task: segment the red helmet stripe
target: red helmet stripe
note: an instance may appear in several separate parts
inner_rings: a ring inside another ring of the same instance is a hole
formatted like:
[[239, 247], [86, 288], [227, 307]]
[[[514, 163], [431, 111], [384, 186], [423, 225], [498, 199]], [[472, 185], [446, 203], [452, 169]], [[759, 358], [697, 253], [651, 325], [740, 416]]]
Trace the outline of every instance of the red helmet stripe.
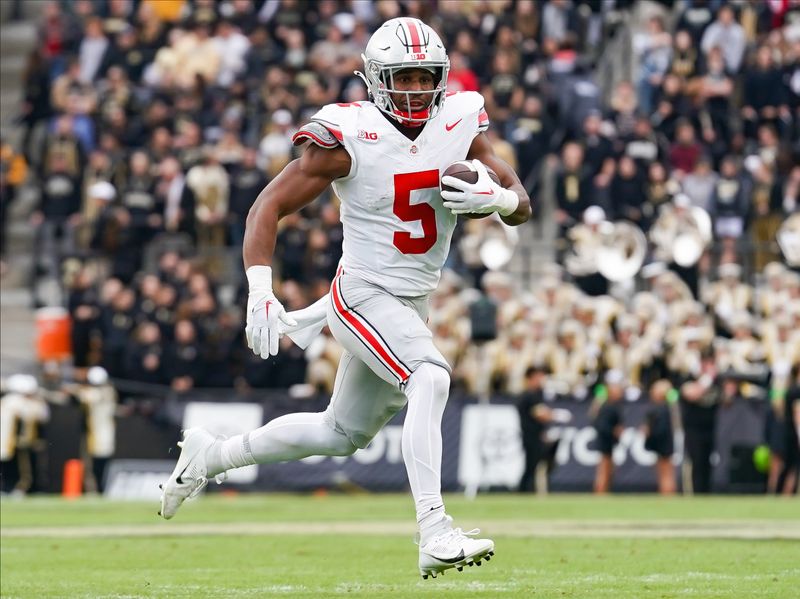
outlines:
[[409, 30], [411, 42], [412, 52], [422, 52], [422, 45], [420, 37], [420, 33], [415, 22], [410, 19], [405, 19], [404, 23]]

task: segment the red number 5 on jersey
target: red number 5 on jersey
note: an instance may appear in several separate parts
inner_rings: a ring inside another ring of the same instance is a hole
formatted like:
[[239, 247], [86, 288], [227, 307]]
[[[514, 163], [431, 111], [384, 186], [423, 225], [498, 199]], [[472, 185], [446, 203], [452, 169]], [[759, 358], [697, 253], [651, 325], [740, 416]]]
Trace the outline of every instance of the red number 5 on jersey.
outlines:
[[435, 245], [437, 238], [436, 213], [433, 207], [426, 203], [410, 204], [411, 191], [430, 188], [439, 188], [439, 171], [434, 169], [419, 172], [396, 174], [394, 178], [395, 197], [393, 207], [394, 214], [403, 222], [421, 221], [423, 233], [422, 237], [412, 237], [411, 233], [398, 231], [394, 233], [393, 242], [397, 249], [404, 254], [424, 254]]

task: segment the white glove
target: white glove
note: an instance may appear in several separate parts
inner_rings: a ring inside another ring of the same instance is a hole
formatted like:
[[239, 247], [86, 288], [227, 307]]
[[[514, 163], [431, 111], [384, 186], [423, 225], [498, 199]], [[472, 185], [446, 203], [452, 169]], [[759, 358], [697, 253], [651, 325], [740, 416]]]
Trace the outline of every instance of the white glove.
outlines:
[[279, 348], [279, 339], [282, 332], [281, 328], [296, 326], [296, 322], [287, 314], [283, 306], [276, 298], [272, 289], [272, 272], [270, 266], [252, 266], [246, 270], [249, 287], [249, 292], [245, 330], [248, 347], [257, 355], [264, 359], [277, 355]]
[[456, 188], [460, 191], [441, 191], [444, 207], [450, 209], [453, 214], [477, 213], [482, 214], [497, 212], [502, 216], [509, 216], [517, 210], [519, 203], [519, 198], [516, 193], [497, 184], [490, 177], [485, 165], [475, 158], [472, 163], [478, 174], [477, 183], [471, 184], [451, 176], [442, 177], [441, 185]]

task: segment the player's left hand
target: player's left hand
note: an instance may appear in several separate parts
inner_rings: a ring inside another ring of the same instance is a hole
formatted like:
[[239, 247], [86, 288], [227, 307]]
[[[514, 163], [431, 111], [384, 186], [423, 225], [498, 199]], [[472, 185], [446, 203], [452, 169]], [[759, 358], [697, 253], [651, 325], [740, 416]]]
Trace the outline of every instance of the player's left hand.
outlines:
[[491, 179], [484, 164], [475, 158], [472, 163], [478, 174], [477, 183], [471, 184], [454, 177], [444, 176], [440, 184], [460, 190], [456, 191], [445, 190], [441, 192], [444, 207], [450, 209], [452, 213], [457, 215], [473, 213], [482, 214], [497, 212], [502, 216], [508, 216], [514, 213], [519, 205], [519, 196], [511, 190], [502, 187]]

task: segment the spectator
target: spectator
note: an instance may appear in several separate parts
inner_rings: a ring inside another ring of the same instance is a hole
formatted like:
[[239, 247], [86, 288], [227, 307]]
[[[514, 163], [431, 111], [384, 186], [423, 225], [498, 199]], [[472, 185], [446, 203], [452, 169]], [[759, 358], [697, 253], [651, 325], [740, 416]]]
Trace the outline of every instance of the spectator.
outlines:
[[744, 225], [748, 212], [749, 183], [740, 175], [739, 166], [734, 156], [726, 156], [720, 166], [720, 176], [713, 188], [708, 207], [709, 212], [714, 224], [715, 235], [723, 240], [725, 253], [730, 256], [737, 239], [741, 237], [744, 231]]
[[754, 266], [757, 271], [761, 271], [766, 264], [779, 258], [772, 246], [772, 241], [781, 223], [781, 206], [780, 188], [777, 182], [774, 168], [760, 159], [756, 158], [751, 161], [753, 182], [751, 197], [749, 235], [755, 251]]
[[605, 494], [611, 490], [614, 466], [613, 459], [613, 451], [622, 434], [624, 428], [621, 401], [623, 397], [622, 375], [619, 371], [611, 370], [605, 374], [605, 380], [607, 392], [605, 399], [601, 396], [592, 407], [594, 414], [594, 425], [597, 435], [597, 446], [601, 456], [597, 466], [596, 476], [594, 486], [594, 493]]
[[521, 492], [546, 491], [546, 485], [539, 484], [546, 481], [546, 474], [542, 477], [537, 470], [540, 463], [548, 461], [548, 448], [556, 449], [545, 438], [545, 432], [549, 423], [564, 420], [563, 410], [555, 410], [545, 405], [543, 390], [547, 374], [545, 369], [531, 366], [525, 371], [525, 391], [520, 395], [517, 405], [519, 413], [522, 442], [525, 453], [525, 465], [518, 489]]
[[[39, 449], [40, 440], [39, 435], [40, 425], [48, 421], [50, 414], [49, 409], [40, 392], [37, 380], [32, 375], [16, 374], [9, 377], [5, 385], [7, 393], [0, 399], [0, 463], [2, 487], [0, 491], [18, 496], [23, 496], [35, 487], [36, 459]], [[12, 469], [16, 471], [13, 475]]]
[[101, 74], [106, 73], [112, 65], [118, 66], [124, 71], [126, 78], [134, 84], [139, 84], [145, 68], [149, 62], [139, 45], [136, 31], [127, 21], [117, 33], [112, 44], [107, 50], [104, 62], [100, 69]]
[[129, 175], [120, 195], [121, 204], [127, 211], [130, 216], [132, 229], [139, 243], [144, 244], [150, 241], [163, 226], [163, 220], [164, 208], [156, 194], [155, 182], [149, 157], [144, 151], [136, 151], [131, 156], [129, 168]]
[[675, 172], [676, 176], [681, 179], [688, 173], [694, 170], [696, 164], [700, 158], [702, 153], [702, 145], [696, 141], [695, 130], [692, 124], [687, 121], [682, 121], [677, 124], [675, 140], [670, 149], [669, 156], [670, 163]]
[[5, 273], [5, 259], [7, 239], [8, 209], [11, 204], [16, 198], [17, 190], [26, 180], [28, 167], [24, 156], [14, 151], [13, 147], [0, 137], [0, 260], [0, 272]]
[[645, 200], [644, 189], [644, 179], [634, 159], [628, 156], [621, 156], [619, 166], [610, 186], [610, 195], [613, 200], [613, 218], [623, 218], [643, 228], [643, 205]]
[[690, 378], [680, 386], [681, 409], [686, 453], [683, 468], [689, 472], [688, 477], [691, 481], [691, 488], [683, 491], [695, 494], [708, 494], [711, 490], [711, 455], [714, 445], [716, 418], [716, 411], [722, 397], [717, 378], [717, 370], [714, 352], [705, 352], [702, 357], [702, 362], [698, 376]]
[[671, 382], [664, 380], [658, 380], [650, 388], [649, 398], [651, 406], [647, 414], [646, 421], [643, 427], [643, 433], [645, 437], [645, 449], [653, 452], [657, 455], [656, 472], [659, 493], [663, 495], [673, 495], [676, 491], [675, 469], [672, 463], [674, 448], [672, 414], [667, 398], [672, 390]]
[[261, 160], [259, 165], [267, 174], [270, 179], [275, 177], [292, 158], [292, 145], [289, 133], [292, 122], [291, 112], [281, 108], [272, 115], [272, 122], [268, 128], [268, 133], [261, 141], [259, 145], [259, 153]]
[[625, 155], [634, 159], [640, 172], [645, 172], [654, 161], [663, 160], [663, 152], [656, 134], [653, 129], [650, 119], [641, 115], [636, 121], [633, 132], [629, 139], [625, 145]]
[[705, 102], [705, 110], [701, 111], [700, 116], [701, 129], [704, 142], [710, 145], [711, 150], [715, 158], [719, 158], [728, 148], [732, 140], [730, 97], [734, 90], [733, 82], [725, 70], [722, 54], [719, 49], [713, 48], [707, 58], [707, 67], [705, 75], [697, 81], [687, 86], [687, 90], [695, 92], [699, 98]]
[[697, 206], [707, 211], [710, 206], [711, 198], [717, 182], [718, 176], [714, 171], [709, 157], [701, 155], [698, 159], [692, 172], [688, 173], [684, 178], [682, 182], [682, 190], [690, 199], [693, 206]]
[[68, 298], [68, 308], [72, 322], [71, 331], [71, 346], [76, 379], [84, 376], [90, 366], [99, 362], [98, 350], [100, 341], [97, 334], [101, 312], [99, 296], [96, 287], [96, 277], [88, 267], [84, 267], [76, 275], [70, 287]]
[[133, 290], [123, 287], [110, 298], [109, 304], [104, 307], [101, 314], [101, 330], [103, 342], [103, 351], [102, 364], [112, 377], [123, 377], [125, 373], [125, 362], [128, 344], [128, 337], [135, 324], [136, 297]]
[[723, 4], [717, 14], [717, 19], [703, 32], [701, 47], [704, 53], [708, 54], [714, 48], [718, 48], [722, 51], [726, 68], [729, 73], [735, 74], [739, 71], [746, 47], [746, 39], [744, 30], [741, 25], [737, 22], [733, 8], [727, 4]]
[[656, 111], [651, 115], [651, 122], [654, 128], [657, 128], [666, 139], [675, 139], [677, 124], [687, 120], [694, 114], [694, 104], [686, 92], [687, 87], [676, 74], [667, 74], [658, 95]]
[[75, 119], [68, 115], [60, 115], [55, 121], [55, 127], [53, 133], [49, 136], [45, 143], [42, 168], [42, 174], [47, 175], [54, 156], [58, 153], [66, 163], [66, 171], [71, 177], [79, 178], [83, 171], [86, 153], [74, 129]]
[[599, 112], [592, 112], [583, 120], [583, 130], [580, 140], [584, 150], [584, 161], [588, 166], [590, 175], [594, 177], [593, 182], [596, 190], [607, 188], [611, 181], [616, 163], [614, 159], [614, 143], [603, 133], [601, 116]]
[[203, 387], [222, 388], [230, 388], [234, 386], [236, 376], [240, 375], [239, 366], [243, 361], [246, 348], [242, 335], [242, 330], [238, 310], [228, 310], [219, 310], [213, 322], [206, 325], [203, 358], [203, 363], [209, 365], [215, 365], [215, 367], [206, 369], [202, 378]]
[[125, 373], [124, 377], [133, 381], [150, 384], [165, 384], [167, 375], [164, 352], [164, 343], [159, 326], [155, 322], [145, 321], [137, 326], [133, 334], [133, 343], [129, 344], [125, 358]]
[[75, 24], [68, 15], [62, 12], [59, 2], [53, 1], [45, 3], [39, 27], [40, 44], [43, 50], [44, 57], [51, 62], [51, 80], [59, 75], [63, 69], [63, 55], [74, 50], [76, 40], [80, 34]]
[[556, 176], [555, 190], [557, 205], [555, 217], [560, 233], [559, 237], [563, 238], [568, 228], [580, 220], [585, 209], [593, 204], [590, 187], [589, 174], [585, 168], [583, 148], [578, 143], [569, 142], [562, 148], [562, 168]]
[[31, 280], [34, 304], [41, 305], [36, 286], [40, 270], [51, 277], [59, 278], [61, 261], [64, 256], [75, 249], [75, 229], [80, 221], [81, 195], [80, 180], [70, 174], [67, 161], [62, 154], [53, 154], [49, 162], [48, 175], [43, 182], [40, 206], [31, 216], [31, 223], [36, 229], [34, 244], [34, 256], [38, 258]]
[[634, 37], [634, 47], [639, 51], [641, 66], [638, 88], [639, 102], [642, 111], [649, 115], [652, 110], [655, 92], [660, 86], [664, 76], [670, 65], [672, 37], [665, 29], [663, 20], [659, 17], [653, 17], [648, 20], [646, 33]]
[[40, 49], [35, 49], [29, 54], [23, 75], [23, 100], [21, 118], [24, 128], [21, 146], [22, 152], [28, 162], [31, 162], [34, 156], [31, 141], [35, 131], [40, 123], [51, 116], [50, 94], [48, 92], [50, 85], [48, 66], [45, 57]]
[[697, 73], [699, 60], [696, 46], [691, 35], [687, 30], [679, 29], [675, 34], [670, 66], [669, 67], [669, 74], [676, 76], [683, 84], [693, 78]]
[[450, 53], [451, 67], [448, 76], [447, 86], [449, 90], [456, 91], [479, 91], [479, 81], [475, 72], [471, 69], [465, 56], [458, 51]]
[[282, 280], [292, 280], [300, 282], [305, 282], [304, 264], [307, 251], [307, 231], [301, 218], [293, 214], [287, 216], [281, 220], [281, 227], [278, 233], [276, 243], [276, 255], [281, 255], [281, 272]]
[[644, 336], [640, 336], [640, 329], [637, 321], [631, 316], [626, 314], [620, 316], [616, 322], [616, 331], [613, 339], [608, 342], [603, 353], [603, 362], [606, 367], [620, 372], [625, 390], [625, 397], [633, 402], [640, 397], [642, 390], [647, 385], [650, 371], [654, 360], [652, 346]]
[[246, 56], [250, 48], [250, 40], [228, 20], [221, 20], [217, 27], [217, 33], [213, 40], [217, 47], [217, 53], [220, 58], [220, 66], [216, 81], [217, 85], [224, 88], [230, 86], [237, 77], [243, 72], [246, 65]]
[[193, 323], [189, 320], [179, 320], [175, 326], [175, 337], [173, 342], [167, 349], [165, 360], [165, 368], [172, 389], [179, 392], [187, 392], [196, 386], [197, 382], [201, 380], [205, 366], [203, 362], [201, 348], [198, 341], [196, 329]]
[[776, 125], [790, 118], [788, 108], [786, 104], [786, 95], [781, 70], [773, 64], [772, 51], [768, 46], [762, 46], [758, 48], [754, 67], [746, 71], [744, 82], [744, 99], [741, 113], [745, 126], [745, 137], [755, 138], [757, 129], [760, 124], [767, 123]]
[[176, 157], [170, 155], [164, 158], [159, 165], [159, 176], [155, 183], [154, 189], [157, 205], [164, 207], [164, 229], [169, 232], [182, 233], [194, 239], [195, 235], [195, 214], [196, 210], [194, 193], [188, 185], [181, 169], [180, 163]]
[[667, 172], [662, 162], [654, 162], [649, 165], [647, 176], [647, 180], [645, 184], [645, 201], [642, 207], [643, 218], [642, 223], [645, 231], [649, 230], [657, 215], [665, 204], [670, 201], [671, 197], [670, 192], [670, 183], [667, 179]]
[[610, 107], [607, 118], [613, 125], [616, 131], [616, 136], [623, 142], [627, 141], [632, 135], [635, 129], [639, 108], [636, 94], [633, 85], [627, 81], [622, 81], [616, 87], [611, 98]]
[[[230, 187], [229, 177], [225, 170], [219, 163], [212, 150], [207, 149], [202, 163], [191, 168], [186, 176], [186, 184], [194, 194], [195, 200], [195, 217], [197, 225], [198, 248], [213, 251], [224, 246], [226, 230], [225, 224], [229, 201]], [[217, 255], [212, 262], [216, 265], [212, 268], [220, 268]]]
[[577, 21], [578, 17], [577, 12], [573, 6], [571, 0], [552, 0], [545, 4], [542, 10], [542, 26], [541, 31], [543, 48], [546, 53], [553, 54], [558, 44], [566, 39], [570, 33], [577, 31]]
[[103, 31], [103, 27], [102, 20], [97, 17], [91, 17], [86, 21], [82, 40], [79, 47], [80, 81], [87, 83], [93, 83], [101, 73], [101, 65], [103, 64], [105, 56], [109, 46], [109, 42]]
[[83, 80], [81, 73], [81, 66], [79, 60], [73, 57], [68, 60], [66, 72], [54, 81], [51, 90], [51, 103], [54, 109], [61, 113], [69, 114], [72, 118], [71, 129], [81, 141], [84, 151], [90, 151], [94, 144], [94, 130], [91, 118], [97, 107], [97, 94], [91, 83]]
[[86, 384], [76, 385], [68, 389], [77, 399], [84, 411], [85, 417], [84, 438], [82, 443], [86, 449], [88, 465], [86, 479], [86, 492], [103, 493], [105, 485], [105, 471], [109, 460], [114, 455], [116, 434], [115, 413], [117, 405], [117, 392], [109, 382], [108, 374], [102, 367], [94, 366], [86, 374]]

